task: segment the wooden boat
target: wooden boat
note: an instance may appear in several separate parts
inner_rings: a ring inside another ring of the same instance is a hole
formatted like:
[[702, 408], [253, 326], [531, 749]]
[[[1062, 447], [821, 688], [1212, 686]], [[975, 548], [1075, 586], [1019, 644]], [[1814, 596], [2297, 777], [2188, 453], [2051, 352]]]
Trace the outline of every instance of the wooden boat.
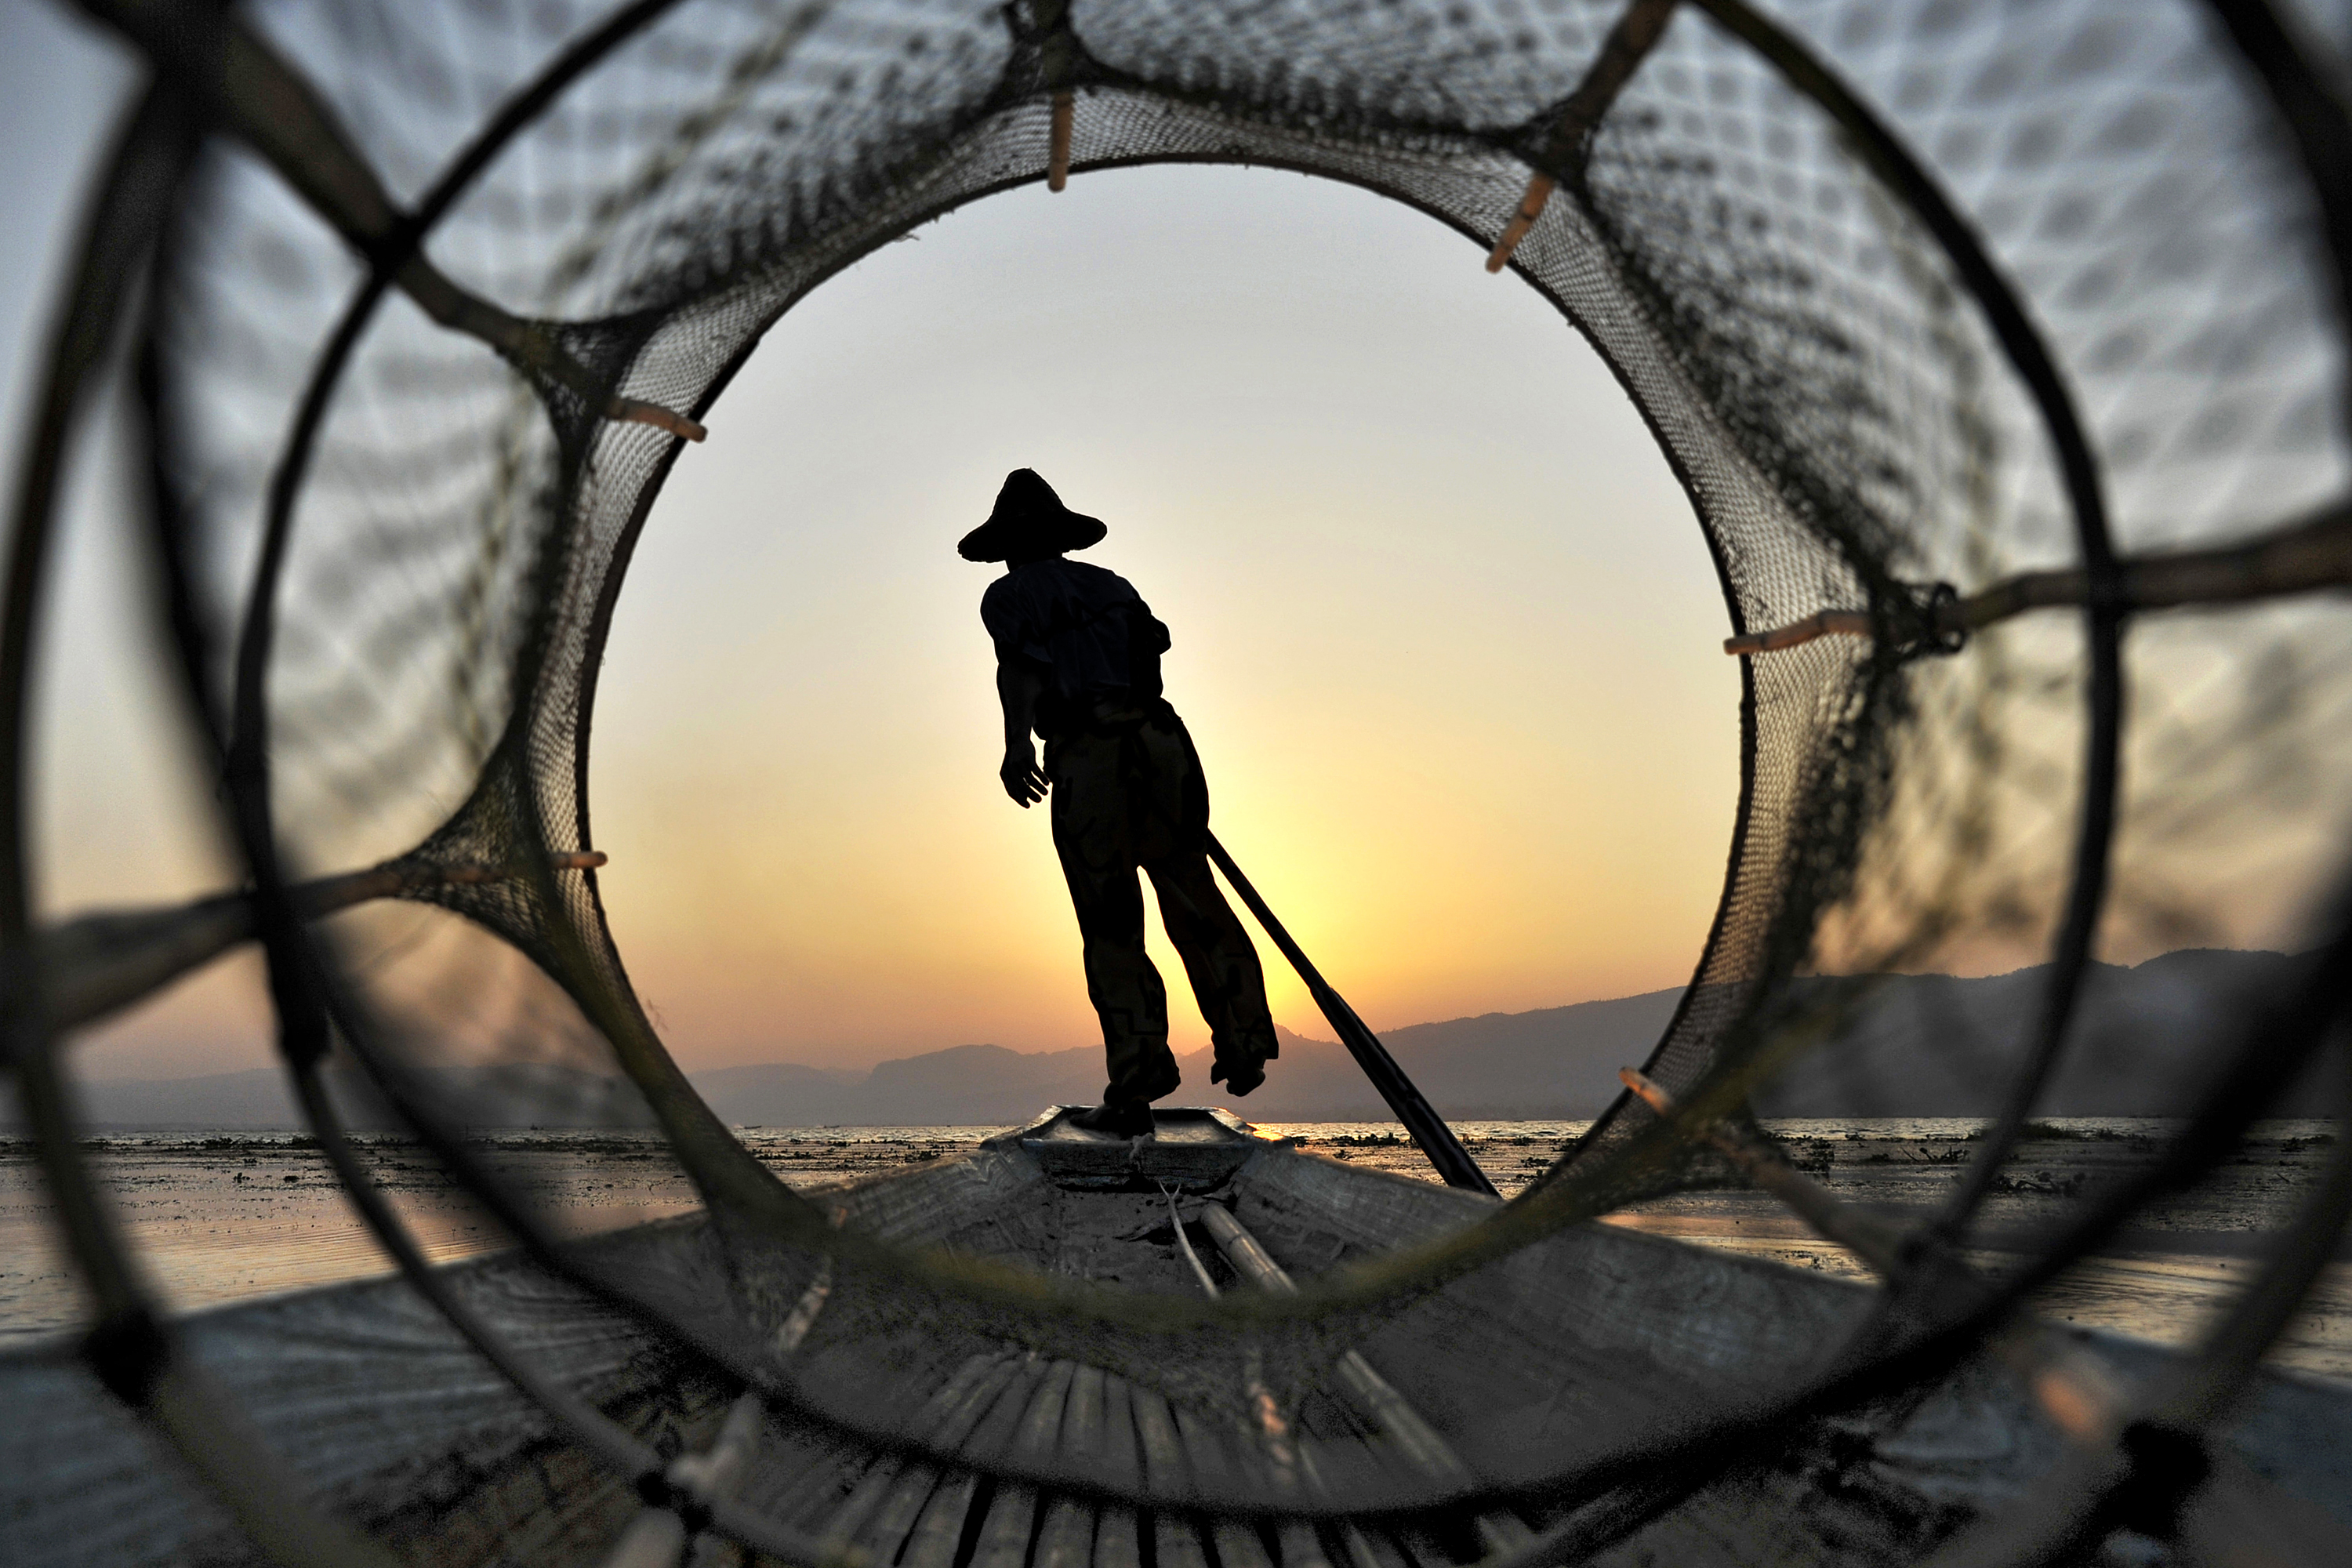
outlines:
[[[1862, 1323], [1873, 1293], [1849, 1282], [1606, 1226], [1586, 1224], [1454, 1282], [1337, 1358], [1329, 1380], [1284, 1412], [1300, 1454], [1387, 1468], [1402, 1486], [1560, 1468], [1604, 1453], [1680, 1404], [1724, 1406], [1788, 1390]], [[511, 1253], [449, 1267], [457, 1290], [535, 1365], [667, 1450], [722, 1457], [738, 1498], [870, 1563], [906, 1568], [1432, 1568], [1507, 1556], [1570, 1512], [1538, 1500], [1411, 1517], [1278, 1524], [1062, 1496], [821, 1434], [729, 1399], [657, 1333]], [[419, 1563], [522, 1564], [677, 1560], [684, 1529], [559, 1435], [404, 1282], [387, 1278], [199, 1313], [186, 1323], [186, 1344], [296, 1467], [308, 1494]], [[1158, 1138], [1132, 1143], [1077, 1131], [1057, 1109], [969, 1152], [829, 1191], [842, 1222], [895, 1240], [1160, 1294], [1274, 1289], [1464, 1226], [1494, 1211], [1493, 1199], [1345, 1164], [1262, 1137], [1222, 1110], [1162, 1110]], [[1686, 1564], [1906, 1561], [1969, 1521], [2012, 1504], [2062, 1459], [2063, 1433], [2010, 1370], [1979, 1353], [1891, 1413], [1801, 1425], [1635, 1525], [1602, 1561]], [[0, 1359], [6, 1435], [0, 1436], [0, 1560], [12, 1563], [172, 1563], [248, 1561], [253, 1549], [76, 1360], [37, 1351]], [[940, 1333], [935, 1351], [874, 1359], [866, 1374], [921, 1395], [932, 1449], [990, 1460], [1068, 1457], [1162, 1497], [1184, 1494], [1188, 1471], [1249, 1455], [1132, 1378], [1010, 1343], [971, 1355], [967, 1339]], [[2265, 1372], [2226, 1429], [2229, 1505], [2323, 1541], [2352, 1520], [2352, 1390]], [[598, 1245], [682, 1300], [724, 1301], [734, 1290], [709, 1222], [698, 1216], [621, 1232]], [[2161, 1372], [2171, 1352], [2114, 1335], [2068, 1331], [2060, 1338], [2079, 1363], [2124, 1382]], [[735, 1548], [704, 1536], [688, 1560], [732, 1562]], [[803, 1334], [825, 1310], [821, 1289], [796, 1311]]]

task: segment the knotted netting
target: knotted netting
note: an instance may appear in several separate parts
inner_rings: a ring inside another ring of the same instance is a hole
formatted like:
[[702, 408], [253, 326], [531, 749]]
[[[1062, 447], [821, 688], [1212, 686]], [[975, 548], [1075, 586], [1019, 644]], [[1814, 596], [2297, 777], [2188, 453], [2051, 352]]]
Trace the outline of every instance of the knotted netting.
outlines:
[[[1444, 1321], [1446, 1289], [1599, 1211], [1718, 1173], [1710, 1131], [1790, 1062], [1837, 1058], [1874, 974], [2049, 966], [2030, 1038], [1944, 1040], [2016, 1076], [2014, 1137], [2091, 960], [2200, 946], [2319, 947], [2294, 996], [2222, 999], [2189, 1161], [2210, 1157], [2312, 1054], [2332, 1015], [2352, 626], [2336, 597], [2243, 597], [2340, 581], [2348, 440], [2341, 281], [2342, 28], [2263, 6], [1920, 0], [1398, 4], [680, 0], [601, 12], [558, 4], [308, 5], [247, 6], [224, 34], [199, 9], [97, 5], [157, 61], [149, 153], [167, 165], [139, 352], [170, 613], [248, 856], [290, 1059], [311, 1074], [331, 1034], [520, 1235], [827, 1440], [941, 1458], [920, 1416], [947, 1371], [1006, 1343], [1113, 1370], [1237, 1450], [1259, 1394], [1295, 1407], [1355, 1342]], [[598, 902], [587, 782], [597, 670], [633, 546], [671, 468], [769, 326], [838, 269], [949, 209], [1063, 173], [1177, 161], [1251, 163], [1339, 179], [1411, 205], [1506, 258], [1612, 365], [1686, 489], [1716, 562], [1742, 665], [1742, 789], [1719, 909], [1684, 1003], [1644, 1068], [1668, 1115], [1629, 1094], [1526, 1195], [1496, 1215], [1281, 1300], [1176, 1304], [879, 1242], [774, 1181], [694, 1097], [635, 995]], [[1647, 1421], [1597, 1423], [1592, 1452], [1480, 1455], [1477, 1479], [1409, 1493], [1333, 1456], [1311, 1499], [1264, 1465], [1200, 1468], [1180, 1494], [1060, 1461], [952, 1451], [976, 1473], [1149, 1505], [1331, 1518], [1539, 1497], [1567, 1510], [1624, 1482], [1635, 1453], [1682, 1459], [1801, 1398], [1862, 1400], [1941, 1373], [1958, 1349], [1883, 1359], [1816, 1368], [1748, 1403], [1662, 1389]], [[443, 1085], [483, 1069], [555, 1112], [581, 1096], [659, 1127], [711, 1213], [716, 1293], [599, 1272], [466, 1147]], [[395, 899], [310, 920], [298, 884], [359, 867], [387, 868]], [[2298, 577], [2223, 552], [2300, 527], [2338, 565]], [[282, 82], [305, 81], [380, 202], [289, 116]], [[2208, 570], [2198, 591], [2150, 597], [2131, 563], [2169, 552]], [[780, 1365], [776, 1336], [815, 1291], [827, 1303], [797, 1362]], [[1914, 1322], [1934, 1268], [1889, 1284], [1885, 1321]], [[2009, 618], [1986, 593], [2032, 576], [2040, 613]], [[2092, 1232], [2053, 1232], [2049, 1268]]]

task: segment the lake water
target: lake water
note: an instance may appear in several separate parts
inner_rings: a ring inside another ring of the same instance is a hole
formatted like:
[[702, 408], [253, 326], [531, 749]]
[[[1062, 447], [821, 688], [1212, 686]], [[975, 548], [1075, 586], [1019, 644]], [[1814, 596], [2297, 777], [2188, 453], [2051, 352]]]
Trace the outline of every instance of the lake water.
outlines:
[[[390, 1272], [313, 1147], [293, 1133], [181, 1131], [96, 1137], [85, 1145], [159, 1294], [180, 1311]], [[2185, 1343], [2259, 1265], [2271, 1237], [2315, 1186], [2338, 1130], [2332, 1122], [2270, 1122], [2205, 1184], [2146, 1214], [2104, 1254], [2079, 1264], [2036, 1299], [2048, 1317]], [[491, 1136], [488, 1153], [506, 1175], [582, 1234], [677, 1214], [696, 1206], [689, 1186], [657, 1139], [632, 1133], [520, 1131]], [[1976, 1121], [1772, 1121], [1797, 1161], [1839, 1194], [1905, 1215], [1926, 1214], [1949, 1188], [1976, 1145]], [[2076, 1120], [2044, 1123], [2005, 1172], [1975, 1234], [1977, 1261], [1996, 1271], [2013, 1259], [2031, 1230], [2149, 1158], [2171, 1123]], [[83, 1301], [50, 1230], [47, 1197], [26, 1141], [0, 1139], [0, 1346], [51, 1341], [81, 1320]], [[1634, 1206], [1605, 1222], [1830, 1274], [1867, 1277], [1858, 1259], [1814, 1237], [1773, 1200], [1748, 1190], [1691, 1192]], [[750, 1148], [794, 1186], [817, 1187], [951, 1154], [1002, 1127], [739, 1129]], [[446, 1261], [506, 1246], [504, 1235], [414, 1145], [386, 1139], [361, 1141], [364, 1159], [435, 1259]], [[2279, 1365], [2352, 1379], [2352, 1264], [2334, 1264], [2273, 1356]], [[1546, 1121], [1459, 1121], [1455, 1131], [1506, 1196], [1521, 1189], [1585, 1123]], [[1261, 1132], [1292, 1138], [1315, 1153], [1428, 1181], [1434, 1173], [1392, 1123], [1260, 1123]]]

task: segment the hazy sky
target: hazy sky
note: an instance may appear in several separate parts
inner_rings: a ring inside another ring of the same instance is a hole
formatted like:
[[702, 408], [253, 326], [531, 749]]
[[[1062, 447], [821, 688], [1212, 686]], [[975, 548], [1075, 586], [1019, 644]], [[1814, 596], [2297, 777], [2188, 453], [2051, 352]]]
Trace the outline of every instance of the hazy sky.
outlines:
[[[1719, 888], [1737, 788], [1737, 666], [1721, 654], [1723, 604], [1689, 508], [1630, 405], [1585, 343], [1524, 285], [1485, 274], [1475, 247], [1401, 205], [1286, 173], [1164, 168], [1077, 176], [1061, 196], [1029, 188], [955, 214], [848, 270], [782, 321], [715, 410], [654, 512], [621, 604], [601, 688], [592, 799], [606, 900], [631, 972], [688, 1068], [779, 1058], [848, 1066], [974, 1040], [1045, 1050], [1097, 1039], [1044, 810], [1023, 813], [1001, 794], [990, 653], [976, 606], [992, 572], [954, 555], [1009, 468], [1032, 465], [1111, 532], [1087, 558], [1129, 575], [1175, 635], [1165, 674], [1208, 768], [1217, 830], [1311, 952], [1375, 1027], [1656, 989], [1688, 978]], [[184, 895], [218, 883], [199, 783], [153, 737], [167, 728], [152, 666], [123, 629], [122, 552], [101, 460], [80, 495], [44, 689], [43, 904], [53, 911]], [[0, 296], [14, 441], [61, 221], [123, 73], [78, 26], [21, 5], [0, 15], [9, 212]], [[218, 1070], [268, 1059], [247, 966], [230, 965], [103, 1032], [81, 1056], [102, 1077]], [[1328, 1034], [1265, 942], [1279, 1021]], [[1206, 1042], [1165, 942], [1181, 1049]]]

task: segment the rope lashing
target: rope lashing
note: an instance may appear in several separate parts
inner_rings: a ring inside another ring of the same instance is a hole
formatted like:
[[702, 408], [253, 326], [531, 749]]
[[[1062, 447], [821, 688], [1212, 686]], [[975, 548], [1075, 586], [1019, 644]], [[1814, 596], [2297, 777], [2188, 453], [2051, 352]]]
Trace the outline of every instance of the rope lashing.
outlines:
[[[2124, 607], [2139, 610], [2244, 602], [2352, 585], [2352, 506], [2340, 506], [2241, 544], [2209, 550], [2157, 553], [2126, 558], [2120, 563]], [[1938, 596], [1925, 610], [1932, 633], [1950, 648], [1968, 635], [2033, 608], [2081, 606], [2088, 597], [2088, 575], [2078, 568], [2020, 574], [1968, 597]], [[1726, 638], [1723, 650], [1730, 656], [1759, 654], [1799, 647], [1826, 636], [1874, 637], [1878, 622], [1866, 611], [1832, 608], [1778, 627]]]

